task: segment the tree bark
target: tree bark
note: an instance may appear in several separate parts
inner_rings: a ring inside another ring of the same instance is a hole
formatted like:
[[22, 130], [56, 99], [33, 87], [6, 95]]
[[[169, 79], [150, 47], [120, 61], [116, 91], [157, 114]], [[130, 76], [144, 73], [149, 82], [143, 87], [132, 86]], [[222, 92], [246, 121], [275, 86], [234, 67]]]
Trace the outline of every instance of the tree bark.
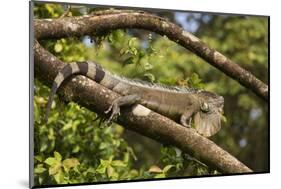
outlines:
[[267, 102], [268, 100], [268, 86], [254, 76], [254, 75], [226, 57], [219, 52], [207, 46], [206, 44], [196, 37], [175, 24], [168, 21], [160, 17], [140, 11], [121, 10], [111, 10], [107, 11], [100, 11], [90, 15], [74, 17], [68, 17], [57, 19], [42, 19], [34, 21], [35, 37], [38, 39], [60, 38], [64, 37], [75, 36], [92, 35], [116, 29], [125, 28], [135, 28], [144, 29], [155, 32], [161, 35], [166, 35], [171, 40], [181, 45], [194, 53], [230, 77], [235, 80], [248, 89], [252, 90], [257, 95]]
[[[135, 106], [130, 108], [122, 109], [121, 115], [116, 122], [128, 129], [132, 130], [149, 137], [162, 143], [174, 145], [184, 152], [191, 154], [209, 166], [213, 167], [223, 173], [248, 173], [253, 171], [239, 161], [234, 157], [210, 140], [198, 134], [194, 129], [184, 127], [167, 118], [140, 105]], [[59, 90], [60, 98], [66, 101], [73, 101], [97, 113], [102, 114], [119, 95], [116, 93], [106, 88], [83, 76], [77, 76], [68, 82]], [[58, 72], [65, 64], [43, 48], [36, 40], [33, 47], [34, 51], [35, 77], [42, 81], [46, 85], [51, 86], [54, 79]]]

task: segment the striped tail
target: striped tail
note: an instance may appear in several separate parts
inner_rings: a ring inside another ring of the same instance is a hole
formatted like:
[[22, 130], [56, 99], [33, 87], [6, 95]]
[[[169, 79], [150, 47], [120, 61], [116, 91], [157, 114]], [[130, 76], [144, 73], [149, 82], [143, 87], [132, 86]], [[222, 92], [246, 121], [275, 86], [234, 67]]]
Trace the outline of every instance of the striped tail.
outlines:
[[100, 65], [93, 62], [88, 61], [86, 62], [82, 62], [76, 63], [76, 62], [68, 64], [64, 67], [62, 69], [58, 74], [55, 79], [52, 86], [48, 101], [45, 118], [46, 122], [47, 124], [48, 122], [48, 118], [52, 103], [54, 96], [61, 85], [64, 81], [74, 75], [83, 75], [97, 82], [98, 84], [103, 79], [105, 75], [105, 71], [102, 69]]

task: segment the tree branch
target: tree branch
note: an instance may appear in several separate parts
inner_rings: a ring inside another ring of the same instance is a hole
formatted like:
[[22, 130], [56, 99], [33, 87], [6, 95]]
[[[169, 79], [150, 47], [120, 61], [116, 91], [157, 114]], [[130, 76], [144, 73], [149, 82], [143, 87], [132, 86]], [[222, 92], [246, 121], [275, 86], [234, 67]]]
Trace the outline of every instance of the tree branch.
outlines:
[[111, 10], [107, 11], [100, 11], [90, 15], [74, 17], [69, 17], [58, 19], [42, 19], [34, 21], [35, 35], [36, 39], [59, 38], [63, 37], [76, 36], [91, 35], [111, 30], [123, 28], [136, 28], [149, 30], [157, 33], [161, 35], [166, 35], [171, 40], [181, 45], [194, 53], [230, 77], [238, 82], [245, 87], [253, 91], [257, 95], [266, 101], [268, 101], [268, 86], [253, 75], [217, 51], [207, 46], [206, 44], [196, 37], [175, 24], [168, 21], [160, 17], [140, 11], [120, 10]]
[[[240, 173], [251, 172], [253, 171], [227, 152], [208, 139], [200, 135], [193, 128], [186, 128], [163, 116], [140, 105], [137, 105], [131, 108], [123, 109], [120, 116], [117, 121], [118, 123], [126, 128], [161, 142], [162, 143], [170, 144], [180, 148], [183, 152], [191, 154], [208, 165], [224, 173]], [[97, 113], [102, 114], [119, 95], [116, 93], [106, 88], [83, 76], [77, 76], [62, 87], [59, 93], [61, 98], [66, 101], [73, 101]], [[43, 48], [36, 40], [33, 47], [34, 51], [35, 73], [35, 77], [42, 81], [46, 85], [50, 86], [58, 72], [65, 64]]]

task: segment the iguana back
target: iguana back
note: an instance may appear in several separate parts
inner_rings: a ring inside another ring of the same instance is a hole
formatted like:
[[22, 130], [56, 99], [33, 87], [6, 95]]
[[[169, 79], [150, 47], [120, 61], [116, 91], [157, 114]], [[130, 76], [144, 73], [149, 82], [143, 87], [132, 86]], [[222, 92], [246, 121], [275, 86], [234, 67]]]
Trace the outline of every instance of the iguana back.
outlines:
[[206, 91], [190, 88], [151, 83], [139, 80], [132, 80], [122, 77], [114, 75], [103, 69], [100, 65], [90, 61], [85, 62], [67, 64], [58, 74], [53, 84], [48, 102], [46, 116], [46, 120], [48, 120], [48, 116], [53, 98], [57, 90], [66, 79], [73, 75], [83, 75], [89, 78], [111, 90], [115, 91], [123, 96], [136, 95], [138, 98], [137, 102], [161, 114], [171, 118], [187, 126], [187, 122], [193, 115], [197, 131], [205, 136], [210, 136], [217, 132], [220, 128], [220, 114], [222, 110], [224, 101], [222, 97]]

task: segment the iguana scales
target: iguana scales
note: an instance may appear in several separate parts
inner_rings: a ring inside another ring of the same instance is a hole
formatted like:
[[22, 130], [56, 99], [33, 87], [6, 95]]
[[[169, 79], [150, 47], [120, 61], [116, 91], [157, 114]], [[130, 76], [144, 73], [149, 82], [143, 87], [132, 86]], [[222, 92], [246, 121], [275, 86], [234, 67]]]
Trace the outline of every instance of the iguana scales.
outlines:
[[219, 131], [221, 127], [221, 114], [223, 110], [224, 101], [223, 97], [207, 91], [184, 87], [172, 86], [151, 83], [138, 80], [132, 80], [114, 75], [103, 69], [100, 65], [90, 61], [84, 62], [76, 62], [67, 64], [57, 75], [53, 83], [48, 101], [46, 113], [46, 121], [48, 120], [48, 116], [54, 96], [57, 90], [66, 79], [74, 75], [83, 75], [108, 88], [123, 96], [114, 101], [110, 107], [105, 113], [112, 111], [111, 115], [109, 119], [110, 121], [120, 113], [120, 106], [131, 105], [137, 103], [141, 104], [180, 123], [184, 126], [189, 126], [193, 117], [195, 128], [201, 135], [208, 137], [213, 135]]

